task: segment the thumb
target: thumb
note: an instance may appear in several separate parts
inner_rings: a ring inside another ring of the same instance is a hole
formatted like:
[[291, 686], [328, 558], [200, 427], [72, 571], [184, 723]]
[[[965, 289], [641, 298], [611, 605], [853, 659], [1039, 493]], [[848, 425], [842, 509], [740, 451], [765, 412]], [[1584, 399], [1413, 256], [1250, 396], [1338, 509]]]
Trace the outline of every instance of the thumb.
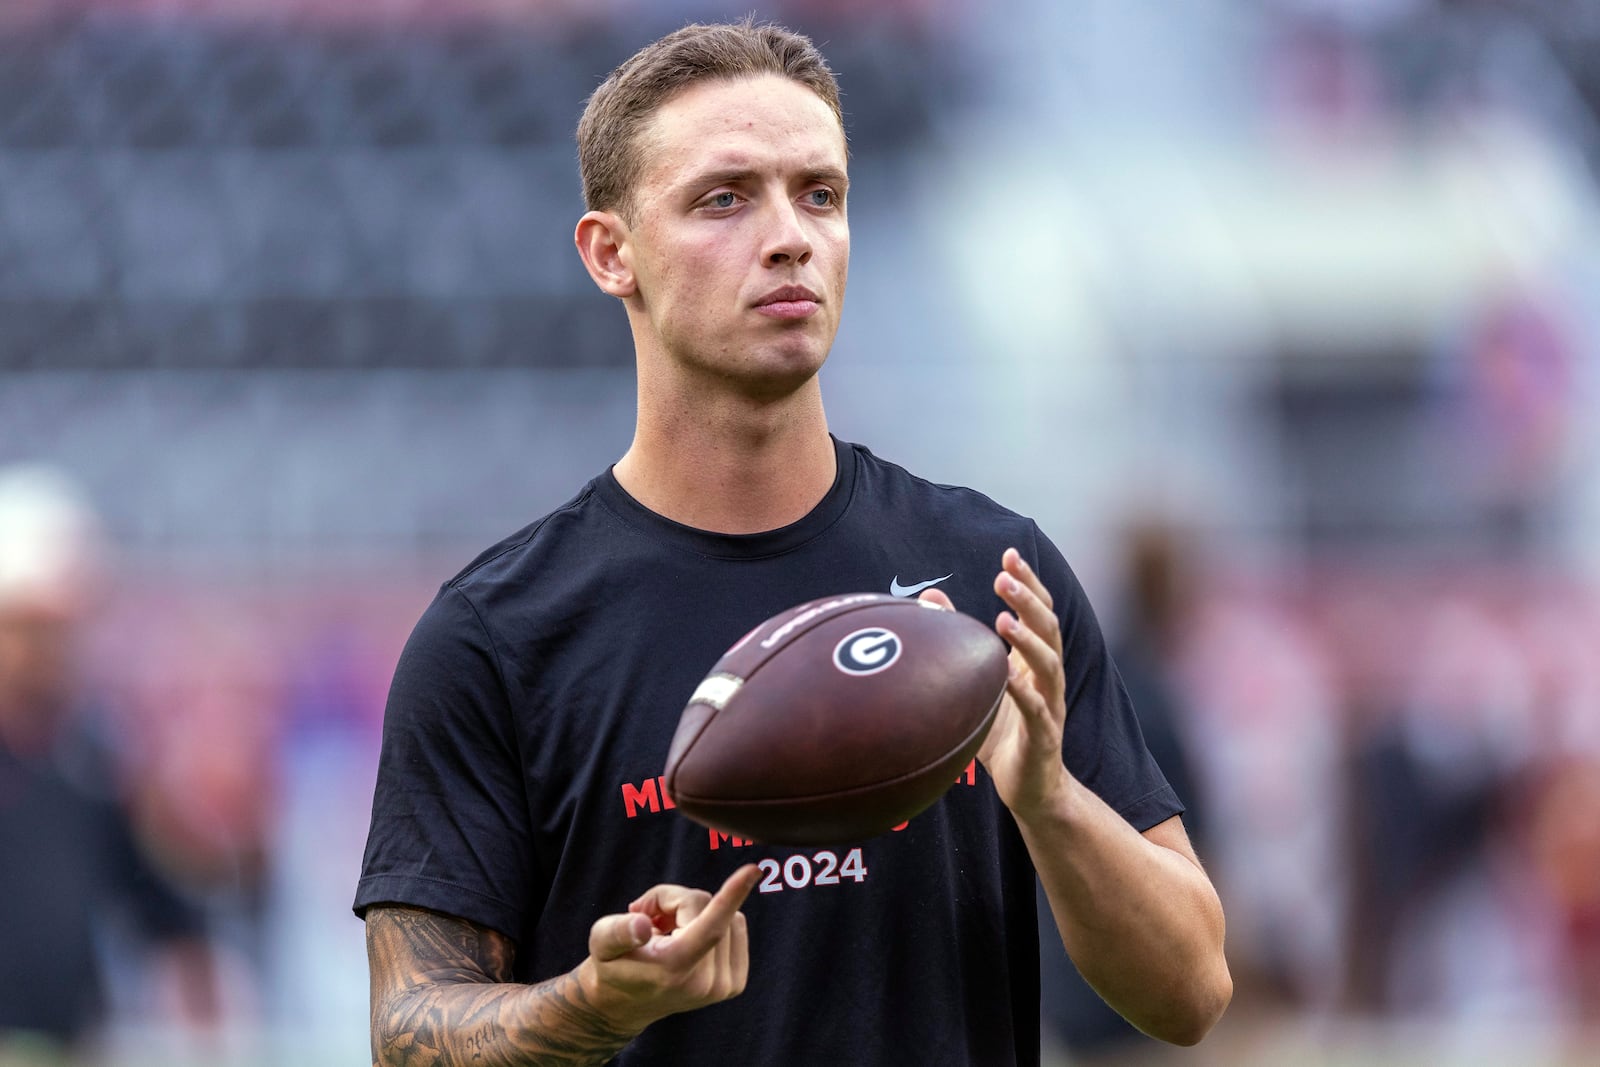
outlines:
[[937, 589], [930, 589], [923, 592], [918, 596], [918, 600], [934, 604], [946, 610], [954, 611], [955, 609], [952, 601], [944, 591]]
[[617, 914], [603, 917], [595, 922], [591, 928], [589, 943], [589, 954], [597, 961], [603, 962], [621, 957], [647, 943], [652, 935], [653, 927], [648, 917], [640, 914]]

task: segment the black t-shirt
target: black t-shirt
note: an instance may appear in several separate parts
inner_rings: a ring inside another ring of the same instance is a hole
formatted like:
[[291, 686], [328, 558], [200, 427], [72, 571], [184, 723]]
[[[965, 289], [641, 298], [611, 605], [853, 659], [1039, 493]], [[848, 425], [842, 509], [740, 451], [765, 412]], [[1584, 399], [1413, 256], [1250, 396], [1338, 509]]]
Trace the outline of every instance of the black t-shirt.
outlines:
[[165, 940], [201, 935], [202, 918], [148, 862], [127, 815], [110, 789], [114, 777], [109, 757], [89, 735], [70, 729], [44, 757], [24, 757], [0, 746], [0, 959], [0, 1030], [30, 1030], [67, 1043], [83, 1038], [99, 1020], [105, 1006], [97, 944], [114, 932]]
[[847, 848], [801, 849], [749, 845], [708, 831], [673, 811], [659, 780], [680, 712], [701, 678], [724, 651], [765, 618], [806, 600], [938, 580], [959, 609], [989, 622], [1005, 607], [991, 589], [1005, 547], [1017, 547], [1055, 595], [1064, 633], [1069, 710], [1065, 749], [1068, 768], [1141, 831], [1183, 810], [1148, 753], [1088, 602], [1067, 565], [1034, 524], [970, 490], [930, 484], [856, 446], [839, 442], [836, 484], [812, 512], [790, 527], [754, 535], [719, 535], [675, 524], [637, 504], [607, 472], [561, 508], [485, 553], [439, 591], [402, 653], [389, 698], [373, 817], [355, 909], [386, 901], [430, 908], [495, 928], [517, 941], [516, 977], [535, 981], [569, 970], [586, 957], [589, 926], [659, 882], [714, 889], [742, 862], [762, 863], [763, 879], [746, 904], [752, 965], [747, 989], [738, 999], [654, 1023], [616, 1058], [618, 1064], [1035, 1064], [1039, 1060], [1038, 949], [1034, 871], [1017, 829], [981, 767], [971, 768], [936, 804], [901, 829]]

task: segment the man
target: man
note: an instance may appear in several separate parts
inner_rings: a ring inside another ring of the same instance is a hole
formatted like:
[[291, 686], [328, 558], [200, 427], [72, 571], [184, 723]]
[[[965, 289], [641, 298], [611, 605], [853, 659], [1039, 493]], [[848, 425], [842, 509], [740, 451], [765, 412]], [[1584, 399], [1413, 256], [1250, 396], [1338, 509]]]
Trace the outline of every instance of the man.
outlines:
[[[1140, 520], [1123, 529], [1118, 541], [1122, 554], [1123, 602], [1120, 613], [1121, 631], [1111, 643], [1120, 678], [1133, 701], [1146, 745], [1179, 797], [1192, 798], [1198, 790], [1192, 756], [1185, 743], [1185, 704], [1173, 673], [1187, 629], [1193, 625], [1192, 578], [1189, 572], [1190, 547], [1176, 526], [1161, 520]], [[1144, 1062], [1148, 1057], [1150, 1043], [1105, 1004], [1059, 953], [1041, 959], [1042, 1005], [1045, 1022], [1076, 1067]], [[1205, 824], [1185, 813], [1186, 833], [1203, 851]], [[1041, 936], [1047, 938], [1055, 932], [1052, 920], [1041, 916]]]
[[[624, 456], [566, 505], [487, 552], [441, 590], [403, 652], [390, 696], [372, 827], [355, 907], [368, 923], [374, 1060], [387, 1064], [785, 1064], [1036, 1063], [1039, 1057], [1036, 868], [1074, 960], [1100, 993], [1139, 1026], [1165, 1039], [1192, 1044], [1210, 1028], [1230, 997], [1220, 904], [1183, 835], [1179, 804], [1146, 752], [1086, 600], [1061, 557], [1034, 525], [969, 491], [935, 486], [829, 435], [816, 379], [836, 332], [848, 266], [847, 154], [834, 77], [807, 39], [751, 24], [681, 29], [630, 58], [593, 94], [578, 131], [587, 207], [574, 239], [593, 281], [624, 305], [635, 341], [639, 400], [635, 438]], [[771, 850], [709, 832], [674, 813], [658, 779], [679, 712], [709, 664], [757, 622], [803, 600], [889, 585], [998, 616], [997, 631], [1015, 648], [1007, 698], [973, 771], [905, 829], [840, 850]], [[794, 862], [829, 876], [785, 882], [776, 872]]]
[[0, 915], [0, 1059], [81, 1050], [97, 1036], [108, 1008], [102, 961], [108, 942], [121, 945], [139, 978], [171, 974], [188, 1022], [213, 1022], [216, 1010], [212, 965], [201, 916], [154, 867], [116, 790], [113, 762], [89, 712], [76, 647], [97, 599], [100, 555], [94, 515], [69, 481], [45, 467], [17, 466], [0, 470]]

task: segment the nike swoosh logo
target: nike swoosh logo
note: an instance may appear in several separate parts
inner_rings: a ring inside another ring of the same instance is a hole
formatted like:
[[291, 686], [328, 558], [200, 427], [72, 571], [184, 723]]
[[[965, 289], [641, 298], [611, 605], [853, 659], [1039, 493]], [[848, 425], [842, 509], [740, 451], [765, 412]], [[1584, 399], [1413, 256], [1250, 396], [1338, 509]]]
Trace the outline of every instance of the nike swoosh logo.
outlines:
[[947, 574], [946, 576], [909, 586], [900, 585], [897, 574], [891, 583], [890, 594], [896, 597], [910, 597], [926, 589], [936, 586], [950, 578], [954, 574]]

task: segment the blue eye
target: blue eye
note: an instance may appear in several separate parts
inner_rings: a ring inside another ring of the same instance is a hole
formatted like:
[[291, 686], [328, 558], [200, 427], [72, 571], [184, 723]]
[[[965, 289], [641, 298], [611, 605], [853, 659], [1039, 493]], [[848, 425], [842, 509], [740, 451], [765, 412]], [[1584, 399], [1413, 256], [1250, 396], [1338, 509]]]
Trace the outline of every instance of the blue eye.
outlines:
[[830, 206], [836, 202], [835, 194], [830, 189], [820, 188], [810, 192], [808, 195], [814, 206], [821, 207]]
[[722, 192], [713, 197], [711, 202], [712, 206], [720, 208], [729, 208], [735, 205], [736, 199], [735, 193], [729, 192]]

